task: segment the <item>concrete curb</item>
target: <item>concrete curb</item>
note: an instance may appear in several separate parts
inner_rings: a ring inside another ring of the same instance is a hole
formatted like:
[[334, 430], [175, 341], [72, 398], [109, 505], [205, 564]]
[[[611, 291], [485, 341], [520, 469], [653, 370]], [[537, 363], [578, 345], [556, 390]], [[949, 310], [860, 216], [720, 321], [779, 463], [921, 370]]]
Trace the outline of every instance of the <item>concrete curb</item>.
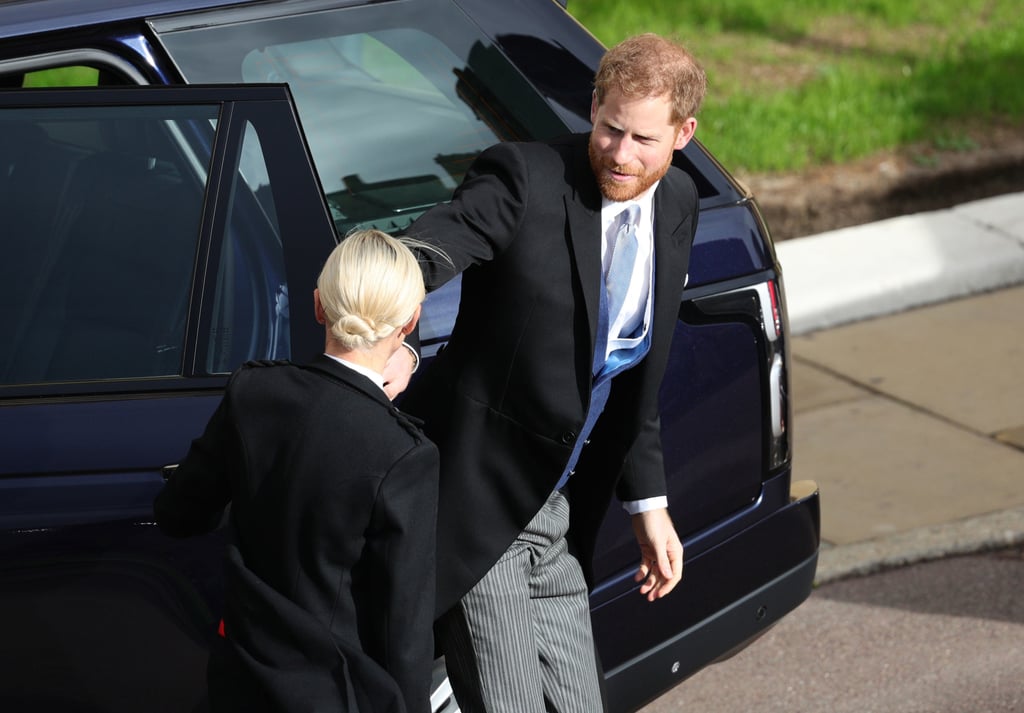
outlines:
[[894, 568], [956, 555], [964, 555], [1024, 544], [1024, 506], [953, 522], [930, 526], [857, 543], [837, 546], [822, 545], [815, 578], [815, 586], [850, 577], [867, 575]]
[[796, 335], [989, 290], [1024, 283], [1024, 192], [971, 202], [950, 209], [905, 216], [781, 242], [776, 247], [784, 277], [791, 334]]

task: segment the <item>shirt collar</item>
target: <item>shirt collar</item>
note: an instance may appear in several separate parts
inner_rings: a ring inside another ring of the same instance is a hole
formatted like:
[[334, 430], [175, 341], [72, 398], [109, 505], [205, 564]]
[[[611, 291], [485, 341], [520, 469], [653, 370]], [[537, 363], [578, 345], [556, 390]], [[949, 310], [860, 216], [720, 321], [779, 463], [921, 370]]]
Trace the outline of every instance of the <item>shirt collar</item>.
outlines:
[[602, 208], [601, 212], [603, 224], [607, 227], [620, 213], [630, 205], [636, 204], [641, 208], [640, 217], [641, 224], [652, 225], [653, 207], [653, 198], [660, 182], [660, 179], [637, 197], [628, 201], [612, 201], [602, 196]]
[[374, 383], [383, 391], [384, 389], [384, 380], [382, 375], [368, 368], [363, 366], [333, 355], [324, 353], [326, 356], [346, 367], [370, 379]]

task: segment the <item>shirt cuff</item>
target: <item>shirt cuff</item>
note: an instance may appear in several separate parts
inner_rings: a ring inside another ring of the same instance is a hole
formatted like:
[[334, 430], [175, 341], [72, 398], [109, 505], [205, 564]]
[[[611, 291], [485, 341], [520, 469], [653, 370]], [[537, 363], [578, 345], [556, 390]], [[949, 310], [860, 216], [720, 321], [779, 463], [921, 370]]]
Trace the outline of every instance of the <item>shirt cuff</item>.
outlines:
[[622, 501], [622, 508], [630, 515], [636, 515], [641, 513], [657, 509], [667, 509], [668, 505], [667, 496], [659, 496], [640, 500], [628, 501]]

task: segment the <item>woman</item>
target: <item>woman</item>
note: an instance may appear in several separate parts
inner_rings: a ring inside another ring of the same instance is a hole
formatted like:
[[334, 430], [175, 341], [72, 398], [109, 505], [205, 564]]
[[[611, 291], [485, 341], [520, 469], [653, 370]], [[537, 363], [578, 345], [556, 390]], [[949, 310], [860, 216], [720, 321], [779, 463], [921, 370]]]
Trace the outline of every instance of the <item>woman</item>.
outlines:
[[351, 233], [329, 256], [314, 292], [316, 319], [325, 326], [325, 354], [302, 366], [286, 362], [248, 363], [233, 374], [221, 404], [155, 502], [156, 520], [164, 533], [183, 537], [214, 530], [230, 503], [223, 638], [211, 654], [208, 677], [212, 710], [369, 712], [428, 711], [433, 646], [432, 633], [438, 457], [435, 446], [386, 398], [381, 374], [385, 364], [417, 322], [425, 292], [417, 260], [402, 242], [378, 230]]

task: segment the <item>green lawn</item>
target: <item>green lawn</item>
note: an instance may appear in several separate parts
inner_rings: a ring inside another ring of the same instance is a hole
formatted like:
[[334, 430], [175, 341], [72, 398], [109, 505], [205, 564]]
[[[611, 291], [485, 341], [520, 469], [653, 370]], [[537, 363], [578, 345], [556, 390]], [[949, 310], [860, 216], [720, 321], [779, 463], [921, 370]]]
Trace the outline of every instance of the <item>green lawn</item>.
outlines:
[[607, 46], [635, 33], [652, 31], [680, 38], [702, 61], [709, 76], [709, 94], [699, 119], [698, 137], [727, 165], [742, 172], [784, 172], [820, 164], [843, 162], [886, 149], [925, 144], [947, 149], [971, 148], [973, 135], [996, 123], [1020, 125], [1024, 118], [1024, 9], [1019, 0], [726, 0], [698, 2], [674, 0], [569, 0], [568, 10]]

